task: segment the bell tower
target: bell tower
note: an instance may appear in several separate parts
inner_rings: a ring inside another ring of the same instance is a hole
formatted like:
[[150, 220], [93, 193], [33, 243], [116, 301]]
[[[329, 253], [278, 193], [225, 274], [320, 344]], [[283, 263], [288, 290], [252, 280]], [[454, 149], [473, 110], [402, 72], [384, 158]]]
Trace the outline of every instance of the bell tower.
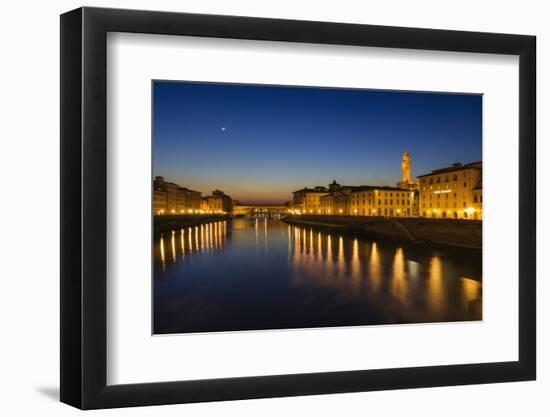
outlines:
[[408, 152], [404, 152], [403, 154], [401, 166], [402, 170], [402, 182], [407, 183], [411, 182], [411, 169], [410, 156]]

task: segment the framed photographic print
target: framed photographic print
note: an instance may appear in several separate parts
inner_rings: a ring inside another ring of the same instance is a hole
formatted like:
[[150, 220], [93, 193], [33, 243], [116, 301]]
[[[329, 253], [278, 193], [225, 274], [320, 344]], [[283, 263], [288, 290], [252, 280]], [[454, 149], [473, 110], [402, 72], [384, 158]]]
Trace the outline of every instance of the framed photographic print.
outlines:
[[61, 243], [61, 401], [85, 409], [531, 380], [536, 376], [535, 257], [535, 38], [531, 36], [145, 11], [82, 8], [61, 15]]

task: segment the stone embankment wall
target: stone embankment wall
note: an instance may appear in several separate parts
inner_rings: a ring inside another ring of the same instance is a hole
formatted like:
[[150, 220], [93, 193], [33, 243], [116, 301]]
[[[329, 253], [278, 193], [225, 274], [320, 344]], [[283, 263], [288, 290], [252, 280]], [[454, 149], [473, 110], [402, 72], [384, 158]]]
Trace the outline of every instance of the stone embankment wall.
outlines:
[[286, 223], [330, 231], [339, 231], [343, 233], [359, 234], [375, 238], [422, 243], [433, 243], [478, 249], [482, 249], [482, 222], [469, 220], [453, 220], [417, 218], [393, 218], [362, 216], [287, 216], [283, 219]]

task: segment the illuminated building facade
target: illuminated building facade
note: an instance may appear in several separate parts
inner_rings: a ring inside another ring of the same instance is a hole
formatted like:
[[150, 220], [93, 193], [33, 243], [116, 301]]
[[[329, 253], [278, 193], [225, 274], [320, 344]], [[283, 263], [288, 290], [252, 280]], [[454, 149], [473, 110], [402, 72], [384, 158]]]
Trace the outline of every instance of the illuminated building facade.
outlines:
[[298, 213], [305, 214], [321, 214], [321, 197], [327, 194], [330, 190], [325, 187], [321, 186], [317, 186], [313, 188], [304, 188], [293, 192], [293, 199], [291, 203], [291, 208]]
[[398, 183], [397, 187], [364, 185], [358, 186], [339, 185], [335, 180], [327, 187], [304, 188], [293, 193], [294, 197], [290, 207], [290, 214], [308, 214], [358, 216], [372, 216], [405, 217], [418, 216], [419, 202], [418, 181], [411, 181], [411, 168], [410, 155], [405, 151], [401, 162], [402, 174], [402, 181]]
[[411, 164], [410, 155], [408, 152], [404, 152], [402, 156], [401, 168], [402, 170], [402, 180], [397, 183], [397, 187], [401, 189], [412, 191], [414, 195], [413, 205], [411, 215], [415, 216], [419, 216], [419, 190], [418, 192], [419, 185], [418, 181], [411, 180]]
[[334, 215], [351, 215], [351, 193], [355, 187], [349, 186], [340, 186], [337, 190], [333, 192], [333, 199]]
[[156, 176], [153, 182], [153, 210], [155, 215], [172, 214], [179, 214], [196, 213], [200, 212], [201, 198], [201, 193], [197, 191], [191, 190], [171, 182], [165, 181], [163, 176]]
[[201, 193], [197, 191], [192, 190], [182, 187], [178, 187], [178, 213], [193, 213], [200, 212], [201, 206]]
[[206, 198], [208, 202], [208, 212], [228, 214], [232, 213], [233, 209], [233, 201], [230, 196], [226, 195], [223, 191], [219, 190], [213, 191], [211, 196], [207, 196]]
[[[164, 212], [160, 214], [174, 214], [178, 212], [178, 185], [174, 183], [166, 181], [163, 176], [157, 176], [154, 180], [153, 186], [153, 190], [157, 190], [159, 197], [158, 197], [160, 202], [160, 195], [163, 191], [165, 200], [164, 205]], [[161, 209], [155, 210], [155, 214], [159, 214]]]
[[329, 193], [331, 194], [326, 194], [320, 197], [321, 213], [321, 214], [326, 215], [330, 215], [334, 214], [334, 198], [333, 194]]
[[153, 192], [153, 206], [154, 214], [157, 215], [161, 215], [166, 213], [166, 193], [164, 190], [160, 189], [154, 189]]
[[403, 188], [391, 187], [362, 186], [353, 188], [350, 194], [350, 203], [349, 210], [345, 214], [349, 215], [370, 216], [409, 217], [413, 215], [415, 203], [415, 192], [402, 189]]
[[421, 217], [482, 220], [482, 162], [475, 162], [467, 164], [456, 163], [449, 167], [435, 170], [428, 174], [418, 176], [420, 189], [420, 204], [419, 208]]
[[477, 219], [482, 220], [483, 210], [482, 181], [478, 181], [480, 182], [474, 187], [472, 191], [473, 199], [472, 206], [474, 209], [473, 215], [474, 219]]
[[209, 205], [208, 200], [206, 197], [201, 197], [200, 210], [207, 213]]

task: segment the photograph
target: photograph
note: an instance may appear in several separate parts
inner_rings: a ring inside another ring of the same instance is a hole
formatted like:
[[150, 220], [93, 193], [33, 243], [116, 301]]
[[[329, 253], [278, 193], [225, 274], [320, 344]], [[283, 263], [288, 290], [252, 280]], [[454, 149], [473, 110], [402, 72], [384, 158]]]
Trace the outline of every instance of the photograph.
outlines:
[[177, 80], [152, 80], [152, 259], [153, 335], [239, 331], [482, 321], [482, 236], [483, 208], [482, 167], [482, 94], [297, 86], [219, 83]]

